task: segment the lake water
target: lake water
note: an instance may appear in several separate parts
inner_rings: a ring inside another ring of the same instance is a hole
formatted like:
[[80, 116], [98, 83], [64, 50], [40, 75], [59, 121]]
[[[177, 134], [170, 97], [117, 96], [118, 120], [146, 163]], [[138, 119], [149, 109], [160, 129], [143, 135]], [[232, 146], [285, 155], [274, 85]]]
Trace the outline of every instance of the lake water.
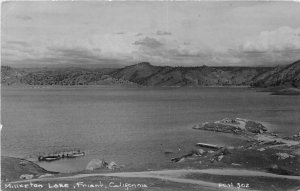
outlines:
[[[20, 88], [2, 87], [1, 119], [3, 126], [1, 140], [2, 155], [36, 159], [39, 154], [78, 148], [86, 152], [86, 157], [48, 163], [44, 162], [38, 163], [47, 169], [64, 172], [82, 170], [90, 160], [96, 158], [114, 161], [118, 164], [123, 164], [128, 168], [136, 168], [144, 166], [151, 168], [170, 161], [172, 157], [181, 155], [188, 151], [198, 142], [205, 142], [219, 144], [235, 145], [240, 144], [242, 140], [236, 138], [229, 134], [224, 134], [195, 130], [191, 129], [194, 124], [217, 120], [227, 117], [237, 117], [251, 119], [263, 122], [268, 125], [270, 130], [286, 135], [291, 135], [300, 132], [300, 98], [296, 96], [273, 96], [268, 93], [245, 88], [111, 88], [107, 87], [45, 88]], [[162, 152], [167, 149], [174, 150], [174, 155], [166, 155]]]

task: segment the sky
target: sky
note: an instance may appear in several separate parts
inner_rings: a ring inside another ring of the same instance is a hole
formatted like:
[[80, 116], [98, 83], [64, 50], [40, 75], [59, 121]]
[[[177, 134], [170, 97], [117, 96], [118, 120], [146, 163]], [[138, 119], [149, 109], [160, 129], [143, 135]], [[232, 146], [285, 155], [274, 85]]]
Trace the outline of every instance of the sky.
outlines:
[[171, 1], [141, 2], [77, 1], [11, 2], [3, 2], [1, 13], [2, 18], [1, 27], [1, 59], [2, 65], [15, 65], [19, 66], [32, 65], [42, 66], [71, 64], [76, 65], [118, 66], [134, 64], [145, 61], [149, 62], [154, 65], [187, 66], [271, 66], [283, 64], [288, 64], [300, 59], [300, 3], [296, 2], [274, 1], [223, 1], [215, 2], [201, 1], [193, 2], [183, 1], [179, 2]]

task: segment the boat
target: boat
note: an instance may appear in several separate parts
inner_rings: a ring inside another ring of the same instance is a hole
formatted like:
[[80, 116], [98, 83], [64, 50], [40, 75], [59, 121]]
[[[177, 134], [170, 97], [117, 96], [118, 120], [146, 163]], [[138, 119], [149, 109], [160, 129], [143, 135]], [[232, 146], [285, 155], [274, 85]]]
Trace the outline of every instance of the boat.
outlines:
[[85, 153], [83, 152], [77, 152], [75, 153], [71, 153], [64, 156], [67, 158], [74, 158], [78, 157], [85, 156]]
[[73, 158], [85, 156], [85, 152], [82, 152], [79, 150], [76, 151], [62, 152], [61, 152], [57, 154], [56, 152], [56, 154], [52, 154], [44, 156], [39, 156], [38, 159], [40, 161], [48, 161], [48, 162], [57, 160], [65, 158]]
[[214, 144], [201, 143], [197, 143], [196, 146], [207, 148], [214, 149], [219, 149], [224, 148], [222, 146], [212, 145]]
[[62, 158], [59, 156], [39, 156], [38, 159], [40, 161], [49, 161], [47, 162], [58, 160]]

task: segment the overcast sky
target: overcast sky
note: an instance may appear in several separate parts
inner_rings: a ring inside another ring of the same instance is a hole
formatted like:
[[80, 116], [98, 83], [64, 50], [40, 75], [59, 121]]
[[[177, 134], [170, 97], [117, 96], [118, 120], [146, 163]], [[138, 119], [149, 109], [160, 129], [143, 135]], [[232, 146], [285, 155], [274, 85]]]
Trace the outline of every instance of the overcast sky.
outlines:
[[294, 2], [202, 2], [90, 2], [57, 2], [6, 2], [2, 4], [2, 65], [17, 64], [37, 64], [41, 65], [54, 64], [108, 64], [112, 66], [116, 64], [126, 65], [144, 61], [148, 61], [155, 65], [188, 66], [206, 65], [213, 66], [225, 66], [232, 65], [249, 66], [287, 64], [300, 59], [300, 3]]

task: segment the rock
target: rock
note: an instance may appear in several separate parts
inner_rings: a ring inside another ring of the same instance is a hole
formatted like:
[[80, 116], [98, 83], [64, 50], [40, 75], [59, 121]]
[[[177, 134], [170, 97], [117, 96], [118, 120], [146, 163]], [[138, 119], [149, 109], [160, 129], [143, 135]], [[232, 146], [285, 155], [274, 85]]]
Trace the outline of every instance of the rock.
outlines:
[[263, 148], [259, 148], [261, 149], [258, 149], [258, 151], [265, 151], [267, 149]]
[[246, 130], [253, 133], [260, 133], [260, 134], [268, 130], [267, 129], [267, 128], [260, 123], [253, 121], [247, 121], [245, 125]]
[[172, 158], [171, 161], [173, 162], [177, 162], [182, 158], [178, 157], [176, 158]]
[[106, 168], [108, 164], [103, 160], [96, 159], [92, 159], [88, 164], [86, 167], [87, 170], [93, 170], [101, 168]]
[[243, 130], [235, 125], [228, 124], [224, 124], [220, 122], [207, 122], [202, 124], [201, 128], [199, 128], [197, 129], [206, 130], [219, 132], [232, 133], [238, 133]]
[[292, 136], [291, 137], [292, 140], [300, 141], [300, 131], [299, 133]]
[[19, 165], [24, 166], [28, 164], [28, 161], [24, 160], [21, 160], [19, 163]]
[[221, 161], [224, 157], [224, 155], [219, 155], [218, 157], [218, 161]]
[[226, 118], [221, 120], [213, 122], [208, 122], [202, 123], [201, 127], [199, 124], [194, 126], [193, 125], [193, 129], [207, 130], [212, 131], [229, 133], [240, 134], [247, 131], [249, 132], [256, 133], [262, 133], [268, 130], [267, 129], [267, 128], [260, 123], [255, 121], [251, 121], [246, 119], [237, 118], [233, 119]]
[[35, 176], [31, 174], [22, 174], [20, 177], [20, 179], [27, 179], [25, 180], [31, 179]]
[[219, 121], [214, 122], [217, 123], [230, 124], [233, 125], [240, 125], [240, 123], [239, 118], [233, 119], [227, 118], [225, 118]]
[[197, 154], [201, 155], [205, 153], [206, 152], [202, 149], [197, 149]]
[[278, 169], [278, 165], [277, 164], [273, 164], [273, 166], [272, 164], [270, 168], [273, 169]]
[[52, 174], [44, 174], [42, 175], [41, 175], [37, 178], [43, 178], [52, 177], [54, 175]]
[[185, 157], [179, 157], [175, 158], [172, 158], [171, 161], [174, 162], [178, 163], [181, 162], [185, 161]]
[[205, 152], [203, 149], [199, 149], [193, 148], [188, 154], [181, 156], [186, 158], [189, 157], [197, 157], [202, 156]]
[[210, 150], [209, 149], [208, 153], [214, 153], [214, 151]]
[[278, 160], [283, 160], [288, 158], [292, 158], [296, 157], [287, 153], [277, 153], [275, 154], [278, 158]]
[[113, 170], [117, 168], [117, 164], [116, 163], [112, 161], [112, 162], [109, 163], [107, 167], [108, 169]]
[[180, 163], [185, 161], [185, 158], [181, 158], [178, 162], [177, 160], [177, 163]]
[[225, 148], [220, 149], [220, 153], [223, 155], [226, 155], [231, 153], [228, 148], [225, 147]]
[[206, 152], [202, 149], [196, 149], [192, 151], [196, 156], [200, 156], [204, 154]]
[[[194, 129], [201, 129], [201, 125], [197, 124], [192, 127]], [[204, 122], [202, 125], [202, 127], [204, 123], [205, 124]]]

